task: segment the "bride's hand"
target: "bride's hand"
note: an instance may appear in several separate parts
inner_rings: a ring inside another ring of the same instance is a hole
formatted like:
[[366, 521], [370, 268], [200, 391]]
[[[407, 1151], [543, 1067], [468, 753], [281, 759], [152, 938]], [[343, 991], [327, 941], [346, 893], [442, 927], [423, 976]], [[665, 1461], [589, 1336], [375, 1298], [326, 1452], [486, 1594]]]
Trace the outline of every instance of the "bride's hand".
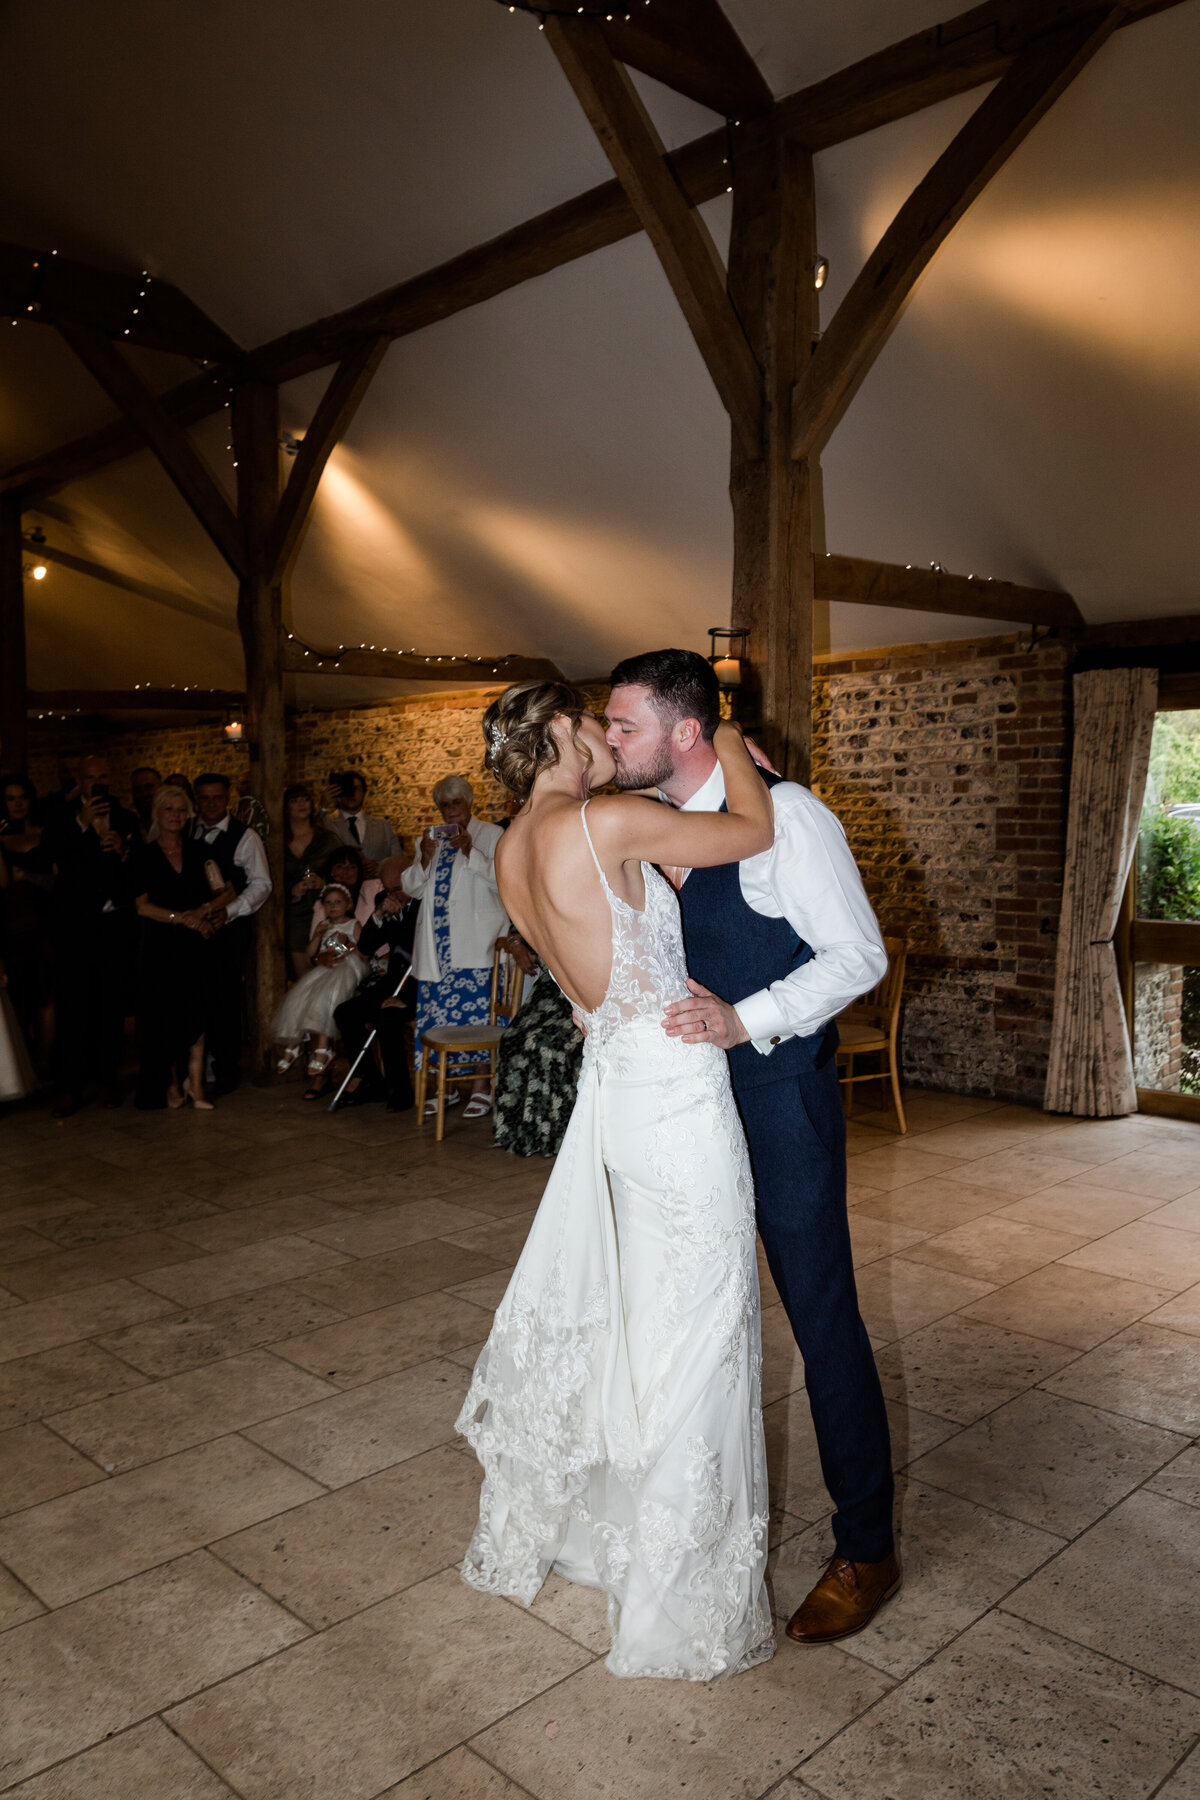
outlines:
[[749, 1040], [749, 1035], [734, 1007], [721, 1000], [700, 984], [689, 977], [687, 983], [692, 999], [670, 1003], [665, 1010], [664, 1028], [668, 1036], [681, 1037], [685, 1044], [712, 1043], [724, 1051]]

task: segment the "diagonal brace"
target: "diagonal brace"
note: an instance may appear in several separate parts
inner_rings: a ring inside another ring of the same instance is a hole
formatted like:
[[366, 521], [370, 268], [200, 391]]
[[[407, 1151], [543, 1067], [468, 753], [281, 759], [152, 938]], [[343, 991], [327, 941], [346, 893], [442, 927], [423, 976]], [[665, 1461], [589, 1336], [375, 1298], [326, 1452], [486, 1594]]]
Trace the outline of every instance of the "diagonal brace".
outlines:
[[703, 220], [694, 212], [666, 160], [665, 148], [626, 70], [615, 60], [598, 25], [583, 17], [566, 22], [549, 16], [544, 30], [641, 224], [649, 236], [746, 455], [760, 456], [763, 424], [763, 377], [728, 294], [721, 258]]
[[792, 454], [799, 459], [819, 451], [846, 410], [930, 260], [981, 191], [1123, 19], [1123, 8], [1106, 6], [1036, 39], [1012, 65], [902, 206], [844, 298], [794, 391]]

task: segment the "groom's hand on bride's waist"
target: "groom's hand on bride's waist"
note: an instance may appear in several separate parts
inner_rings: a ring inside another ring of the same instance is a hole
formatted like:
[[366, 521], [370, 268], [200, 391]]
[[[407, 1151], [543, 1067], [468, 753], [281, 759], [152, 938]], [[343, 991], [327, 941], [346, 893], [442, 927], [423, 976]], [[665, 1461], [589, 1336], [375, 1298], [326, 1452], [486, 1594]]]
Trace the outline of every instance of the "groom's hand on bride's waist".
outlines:
[[687, 983], [691, 998], [671, 1003], [665, 1009], [663, 1023], [667, 1036], [680, 1037], [685, 1044], [712, 1043], [724, 1051], [749, 1040], [749, 1035], [734, 1007], [723, 1001], [689, 977]]

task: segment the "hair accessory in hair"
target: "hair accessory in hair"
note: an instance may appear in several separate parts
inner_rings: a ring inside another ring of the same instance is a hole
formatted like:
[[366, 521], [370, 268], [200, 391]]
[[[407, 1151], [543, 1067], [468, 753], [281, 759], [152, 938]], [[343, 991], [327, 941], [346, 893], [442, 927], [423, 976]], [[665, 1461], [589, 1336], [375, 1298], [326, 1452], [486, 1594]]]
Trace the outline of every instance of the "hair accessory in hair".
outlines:
[[493, 756], [508, 742], [508, 734], [497, 723], [493, 723], [487, 728]]
[[342, 893], [348, 901], [352, 901], [353, 897], [349, 888], [344, 884], [340, 882], [328, 882], [322, 890], [322, 897], [332, 891], [338, 891]]

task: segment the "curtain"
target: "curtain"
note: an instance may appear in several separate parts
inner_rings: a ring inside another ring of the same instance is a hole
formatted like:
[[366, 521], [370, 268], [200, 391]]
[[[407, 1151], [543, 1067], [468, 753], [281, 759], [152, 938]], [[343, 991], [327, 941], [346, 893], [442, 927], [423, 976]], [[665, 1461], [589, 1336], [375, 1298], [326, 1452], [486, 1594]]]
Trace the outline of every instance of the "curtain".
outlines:
[[1135, 668], [1088, 671], [1074, 678], [1075, 727], [1063, 892], [1058, 941], [1052, 1033], [1044, 1105], [1047, 1111], [1102, 1117], [1125, 1115], [1138, 1110], [1131, 1051], [1113, 942], [1122, 898], [1134, 855], [1147, 773], [1157, 697], [1158, 671]]

